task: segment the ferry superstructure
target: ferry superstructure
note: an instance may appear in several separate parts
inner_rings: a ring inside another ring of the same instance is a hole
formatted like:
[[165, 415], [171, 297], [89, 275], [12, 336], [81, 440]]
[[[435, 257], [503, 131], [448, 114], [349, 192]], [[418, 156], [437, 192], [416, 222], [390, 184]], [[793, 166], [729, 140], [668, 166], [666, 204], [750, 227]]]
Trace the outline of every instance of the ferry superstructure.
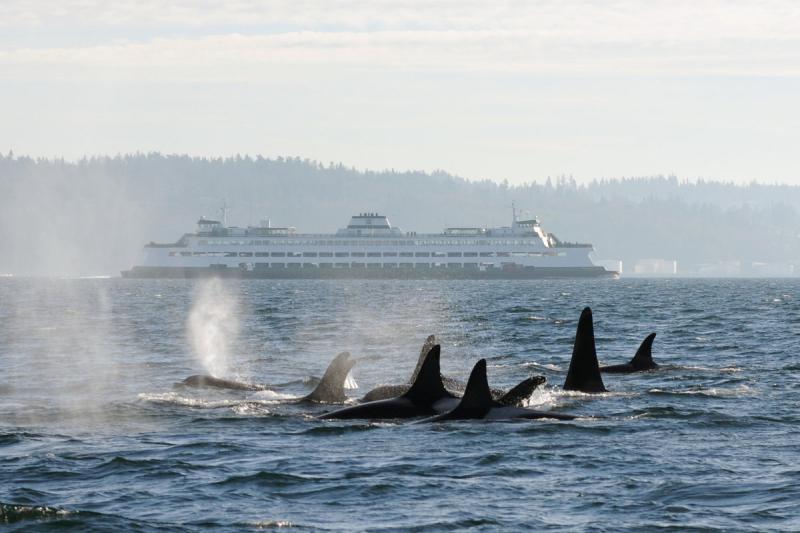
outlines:
[[375, 213], [363, 213], [351, 217], [348, 225], [334, 234], [301, 234], [293, 227], [274, 227], [266, 221], [257, 226], [228, 227], [220, 220], [199, 219], [196, 233], [188, 233], [172, 244], [151, 243], [145, 246], [143, 263], [121, 273], [125, 278], [186, 278], [213, 275], [229, 277], [290, 279], [336, 279], [359, 278], [404, 279], [526, 279], [564, 277], [616, 277], [617, 273], [595, 265], [590, 260], [591, 244], [562, 243], [553, 235], [544, 231], [537, 219], [518, 220], [515, 212], [510, 226], [497, 228], [463, 227], [446, 228], [441, 234], [418, 234], [393, 227], [386, 216]]

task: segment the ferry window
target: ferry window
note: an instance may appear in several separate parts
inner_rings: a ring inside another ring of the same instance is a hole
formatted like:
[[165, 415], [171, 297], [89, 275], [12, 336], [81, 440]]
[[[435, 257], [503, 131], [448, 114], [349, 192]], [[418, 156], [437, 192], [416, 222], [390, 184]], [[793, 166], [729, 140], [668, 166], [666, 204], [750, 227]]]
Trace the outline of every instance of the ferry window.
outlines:
[[417, 257], [430, 257], [430, 253], [426, 252], [416, 252], [415, 255]]
[[465, 257], [477, 257], [479, 253], [475, 252], [464, 252], [463, 255]]
[[236, 257], [238, 256], [237, 252], [226, 252], [225, 255], [225, 257]]
[[351, 257], [364, 257], [366, 253], [362, 252], [352, 252], [351, 255]]
[[366, 256], [371, 257], [381, 257], [381, 253], [379, 252], [370, 252], [366, 254], [368, 255]]
[[430, 268], [432, 264], [428, 263], [418, 263], [414, 266], [417, 268]]
[[194, 252], [193, 255], [196, 256], [206, 256], [206, 252]]
[[448, 252], [447, 256], [450, 257], [461, 257], [463, 253], [459, 252]]
[[348, 263], [336, 263], [334, 264], [335, 268], [347, 268], [351, 265]]
[[255, 268], [258, 269], [263, 269], [268, 268], [268, 263], [260, 262], [256, 262], [255, 264]]
[[401, 263], [399, 264], [400, 268], [413, 268], [413, 263]]
[[269, 253], [265, 252], [255, 252], [255, 257], [269, 257]]
[[302, 257], [302, 253], [300, 252], [287, 252], [287, 257]]
[[320, 252], [319, 255], [319, 257], [333, 257], [333, 253], [331, 252]]
[[496, 255], [498, 257], [510, 257], [510, 253], [508, 252], [497, 252]]
[[239, 255], [239, 257], [253, 257], [253, 253], [251, 252], [240, 252]]
[[269, 265], [273, 268], [283, 268], [285, 267], [285, 263], [272, 263]]
[[383, 255], [383, 257], [397, 257], [397, 252], [384, 252]]
[[335, 255], [335, 257], [349, 257], [349, 253], [347, 252], [336, 252]]
[[443, 252], [433, 252], [432, 255], [434, 257], [444, 257], [447, 255]]
[[287, 263], [287, 267], [290, 268], [300, 268], [302, 264], [298, 263]]
[[475, 263], [465, 263], [463, 264], [464, 268], [477, 268], [479, 264]]
[[400, 252], [400, 257], [413, 257], [415, 253], [411, 252]]
[[450, 268], [461, 268], [461, 264], [459, 263], [451, 263], [447, 265], [449, 269]]
[[316, 268], [318, 265], [314, 263], [304, 263], [302, 264], [303, 268]]
[[331, 263], [320, 263], [319, 266], [321, 268], [332, 268], [333, 266], [333, 264]]
[[385, 268], [395, 268], [397, 267], [397, 263], [384, 263], [383, 266]]
[[285, 257], [285, 253], [283, 252], [271, 252], [271, 257]]
[[367, 268], [381, 268], [381, 264], [379, 263], [368, 263], [367, 266]]
[[351, 267], [354, 268], [364, 268], [366, 264], [362, 263], [351, 263]]
[[303, 252], [303, 257], [317, 257], [317, 253], [315, 252]]
[[493, 257], [495, 253], [491, 252], [480, 252], [480, 257]]
[[527, 252], [512, 252], [511, 256], [512, 255], [514, 257], [525, 257], [528, 255]]

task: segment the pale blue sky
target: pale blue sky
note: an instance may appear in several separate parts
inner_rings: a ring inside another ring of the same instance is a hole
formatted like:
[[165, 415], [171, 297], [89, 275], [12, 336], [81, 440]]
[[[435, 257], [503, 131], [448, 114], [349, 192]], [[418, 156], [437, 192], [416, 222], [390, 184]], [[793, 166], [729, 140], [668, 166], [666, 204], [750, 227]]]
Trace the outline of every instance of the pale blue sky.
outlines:
[[293, 155], [373, 169], [443, 169], [467, 177], [521, 182], [565, 174], [582, 179], [675, 173], [683, 178], [800, 183], [800, 1], [655, 0], [486, 2], [454, 1], [443, 2], [354, 0], [344, 1], [193, 1], [5, 0], [0, 6], [0, 150], [42, 156], [77, 156], [151, 150], [199, 155], [261, 154], [265, 156]]

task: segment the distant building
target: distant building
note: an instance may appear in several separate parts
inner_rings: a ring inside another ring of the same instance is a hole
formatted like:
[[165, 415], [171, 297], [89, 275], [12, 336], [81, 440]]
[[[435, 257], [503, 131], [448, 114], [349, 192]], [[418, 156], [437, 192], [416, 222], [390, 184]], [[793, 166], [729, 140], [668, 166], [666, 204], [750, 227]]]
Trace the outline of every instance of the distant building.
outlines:
[[658, 259], [643, 259], [636, 261], [634, 266], [633, 273], [637, 275], [654, 276], [670, 275], [668, 276], [677, 275], [678, 269], [676, 260]]
[[747, 274], [760, 277], [790, 277], [796, 275], [797, 272], [794, 264], [782, 262], [774, 262], [770, 263], [762, 262], [755, 262], [751, 264], [750, 270]]
[[742, 265], [740, 261], [718, 261], [720, 262], [701, 264], [697, 265], [696, 272], [697, 275], [703, 277], [737, 277], [742, 275]]
[[617, 272], [621, 274], [623, 273], [623, 264], [622, 260], [616, 259], [593, 259], [593, 263], [597, 266], [602, 266], [607, 270]]

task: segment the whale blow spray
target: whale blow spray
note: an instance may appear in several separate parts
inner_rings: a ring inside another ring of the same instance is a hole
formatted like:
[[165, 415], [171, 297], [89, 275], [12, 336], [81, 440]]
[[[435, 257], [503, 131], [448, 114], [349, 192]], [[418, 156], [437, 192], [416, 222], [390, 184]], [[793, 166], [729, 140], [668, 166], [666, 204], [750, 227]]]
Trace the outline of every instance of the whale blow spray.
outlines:
[[208, 374], [219, 377], [226, 376], [228, 371], [228, 360], [230, 353], [230, 349], [237, 337], [239, 329], [238, 314], [238, 303], [236, 299], [226, 288], [223, 282], [215, 277], [200, 282], [196, 288], [188, 321], [187, 328], [195, 357]]

